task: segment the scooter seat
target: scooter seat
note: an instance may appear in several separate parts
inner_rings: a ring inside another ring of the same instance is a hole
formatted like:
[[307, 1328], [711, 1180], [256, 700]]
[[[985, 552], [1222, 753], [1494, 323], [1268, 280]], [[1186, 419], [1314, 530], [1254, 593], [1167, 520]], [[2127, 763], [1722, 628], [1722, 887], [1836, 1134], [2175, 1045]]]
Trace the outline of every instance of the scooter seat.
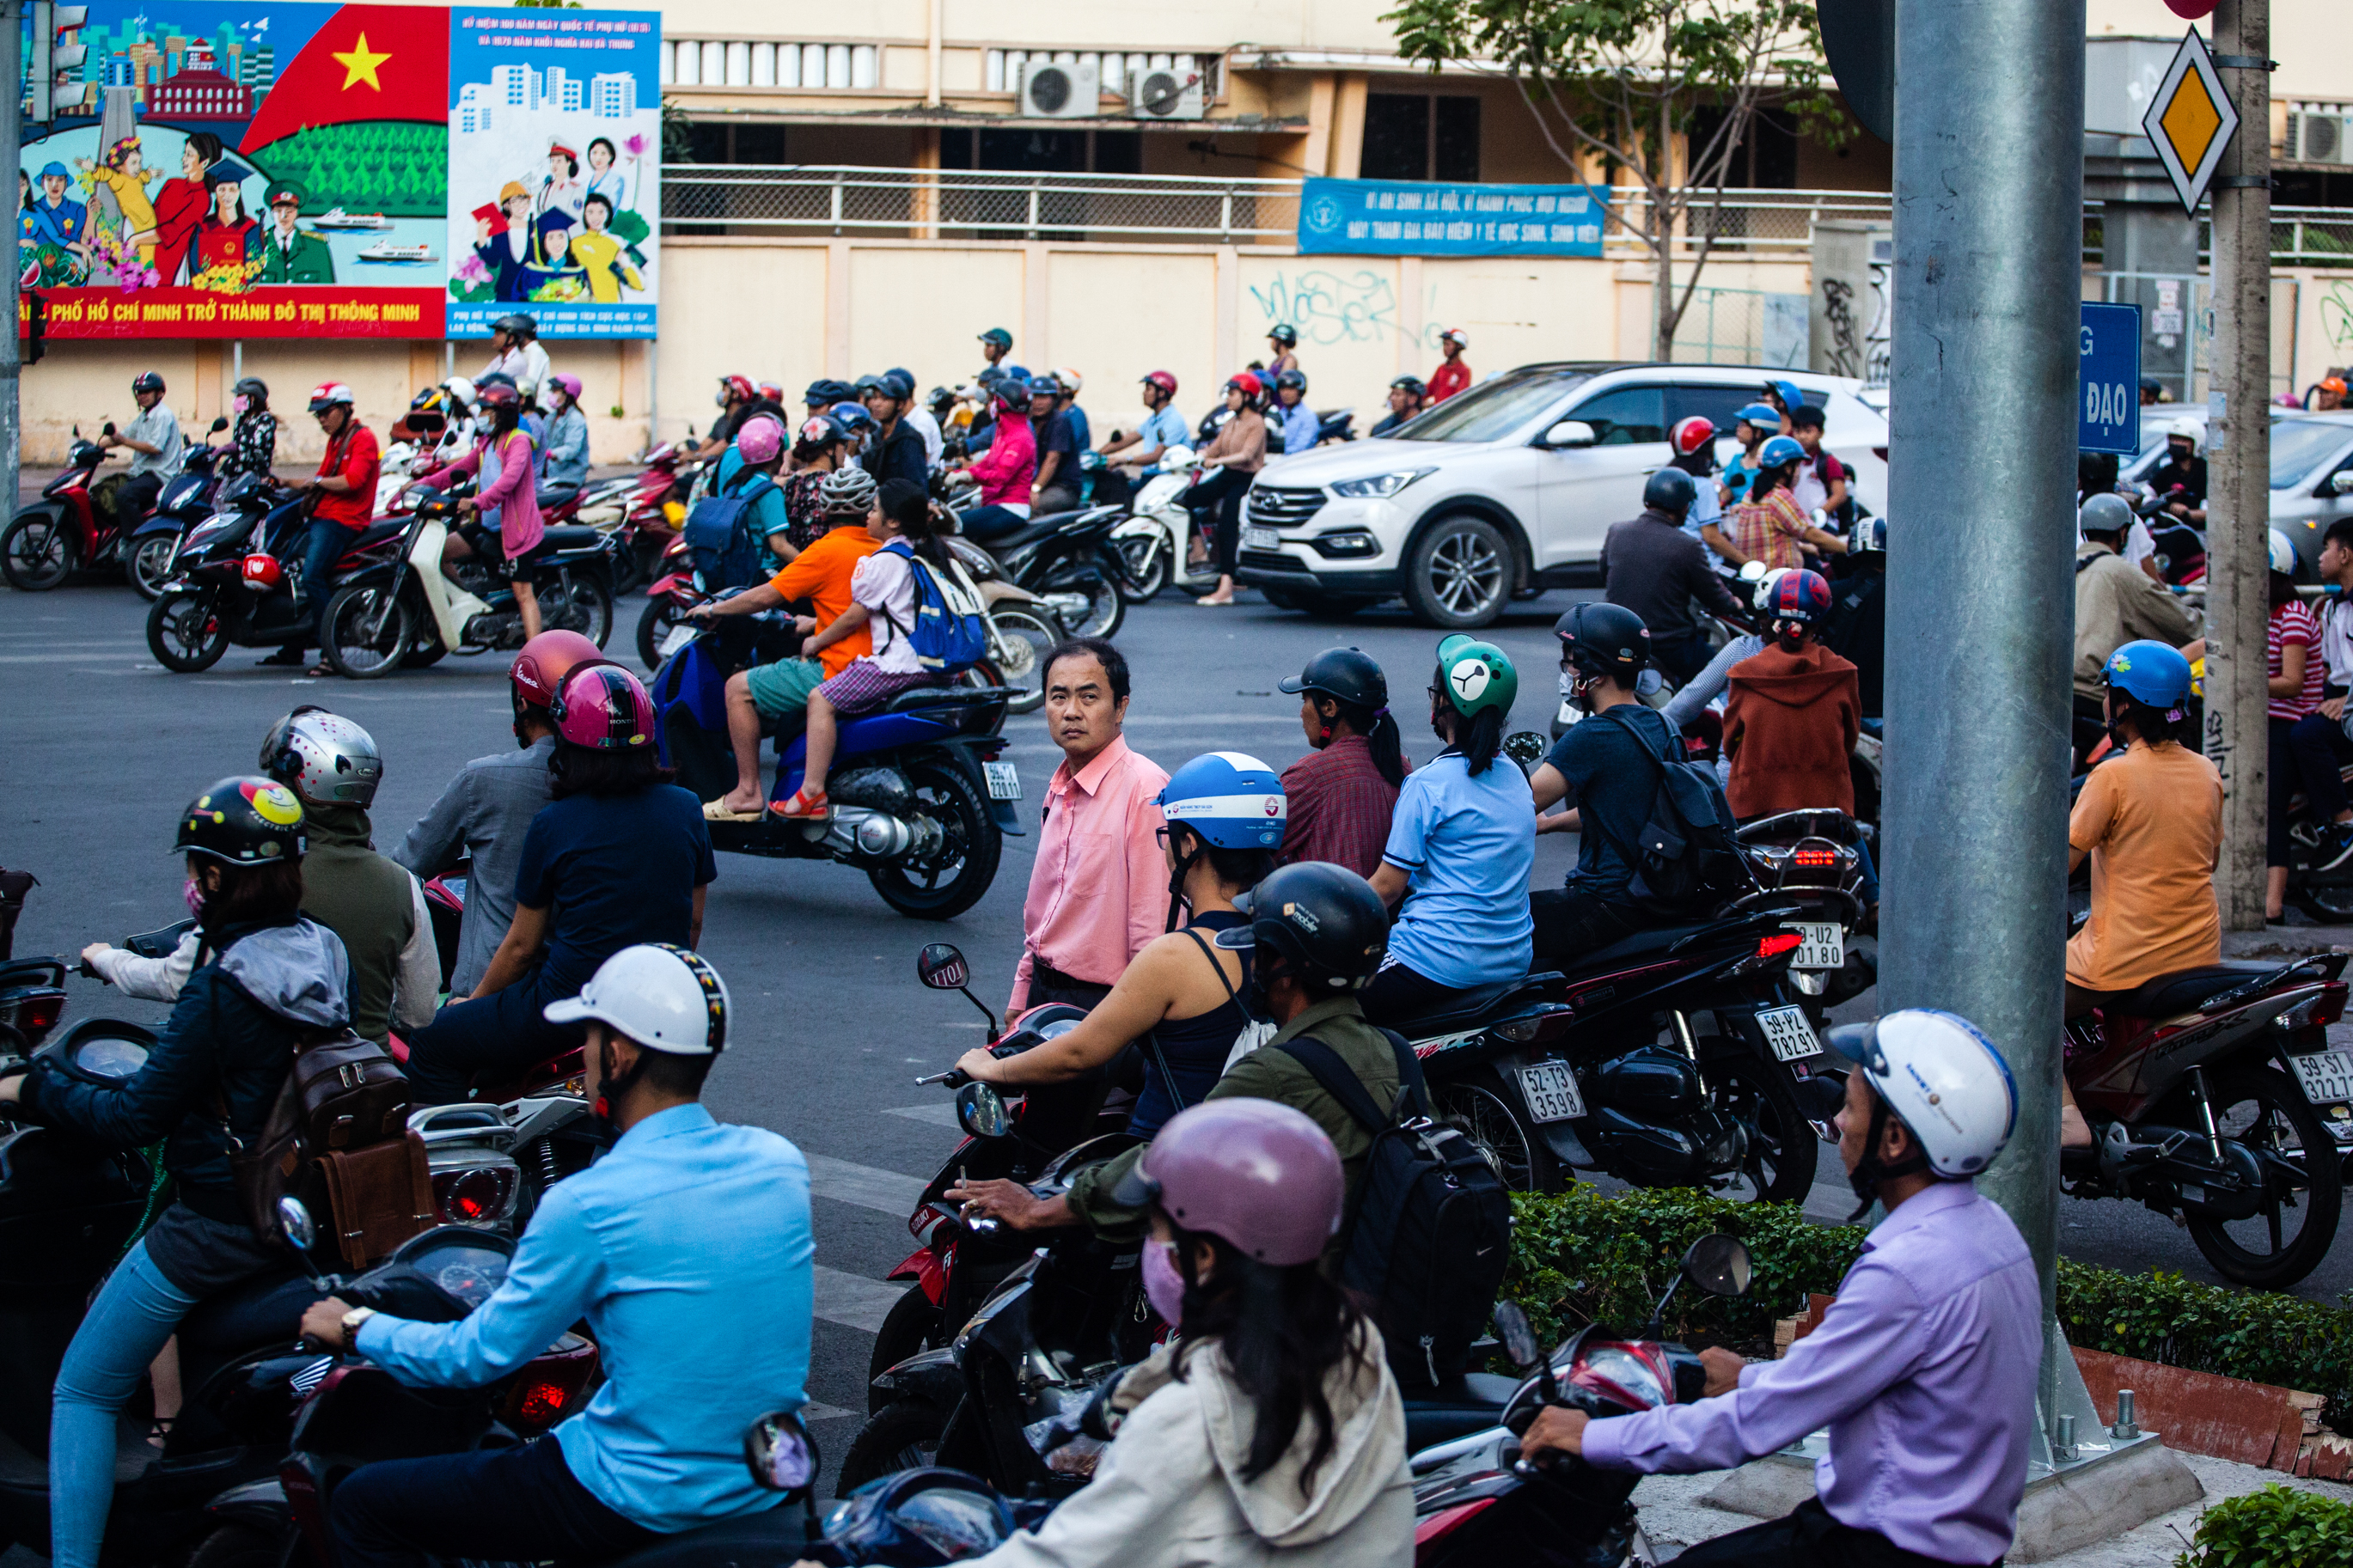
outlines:
[[559, 525], [544, 529], [544, 538], [550, 553], [566, 553], [594, 548], [601, 543], [603, 537], [596, 529], [585, 525]]
[[1498, 1424], [1505, 1405], [1519, 1385], [1514, 1379], [1487, 1373], [1471, 1373], [1428, 1394], [1407, 1399], [1404, 1404], [1408, 1427], [1407, 1448], [1409, 1454], [1491, 1427]]
[[290, 1345], [298, 1334], [302, 1313], [321, 1294], [316, 1285], [298, 1273], [290, 1257], [281, 1269], [272, 1269], [206, 1298], [181, 1321], [177, 1332], [191, 1351], [208, 1350], [235, 1353], [281, 1340]]
[[1576, 966], [1577, 972], [1581, 974], [1660, 955], [1691, 934], [1706, 930], [1714, 921], [1692, 924], [1660, 927], [1635, 932], [1608, 946], [1588, 952]]
[[603, 1560], [600, 1568], [712, 1568], [716, 1565], [782, 1565], [806, 1555], [808, 1544], [802, 1536], [802, 1510], [780, 1503], [778, 1507], [670, 1535], [619, 1558]]
[[1563, 978], [1557, 972], [1539, 972], [1466, 991], [1447, 1000], [1442, 1005], [1419, 1013], [1385, 1019], [1382, 1023], [1412, 1039], [1422, 1039], [1474, 1026], [1495, 1011], [1498, 1005], [1523, 990], [1559, 985]]
[[2139, 987], [2119, 1005], [2117, 1011], [2143, 1017], [2161, 1017], [2196, 1009], [2211, 999], [2253, 979], [2275, 971], [2279, 965], [2260, 963], [2225, 964], [2188, 969], [2155, 978]]
[[979, 707], [1006, 699], [1010, 694], [1003, 688], [992, 688], [925, 686], [909, 689], [891, 698], [878, 712], [903, 712], [934, 709]]
[[357, 535], [347, 549], [364, 549], [398, 536], [405, 532], [408, 525], [406, 519], [394, 519], [371, 523]]

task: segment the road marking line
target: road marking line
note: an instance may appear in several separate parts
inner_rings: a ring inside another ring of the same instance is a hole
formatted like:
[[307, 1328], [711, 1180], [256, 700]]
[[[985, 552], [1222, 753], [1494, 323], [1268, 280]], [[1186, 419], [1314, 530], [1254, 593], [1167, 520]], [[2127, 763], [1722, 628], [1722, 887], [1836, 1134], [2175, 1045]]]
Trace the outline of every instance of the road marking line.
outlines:
[[815, 1315], [831, 1322], [877, 1334], [889, 1312], [911, 1287], [905, 1283], [873, 1280], [820, 1265], [814, 1266]]
[[913, 1212], [928, 1184], [923, 1179], [818, 1154], [804, 1152], [810, 1173], [812, 1195], [841, 1202], [904, 1218]]
[[799, 1413], [805, 1421], [812, 1422], [857, 1416], [859, 1413], [815, 1401], [810, 1401], [804, 1405]]

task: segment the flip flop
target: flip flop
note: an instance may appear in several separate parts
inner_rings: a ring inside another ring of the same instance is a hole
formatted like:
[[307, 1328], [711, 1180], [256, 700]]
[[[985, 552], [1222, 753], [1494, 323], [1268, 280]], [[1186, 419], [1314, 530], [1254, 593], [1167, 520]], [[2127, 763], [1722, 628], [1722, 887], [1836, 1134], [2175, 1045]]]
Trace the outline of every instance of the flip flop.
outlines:
[[822, 821], [829, 818], [829, 799], [823, 791], [811, 799], [805, 789], [797, 789], [792, 796], [780, 805], [772, 807], [772, 814], [777, 817], [790, 820]]
[[723, 799], [703, 803], [702, 814], [705, 820], [714, 822], [755, 822], [761, 820], [765, 814], [764, 810], [743, 811], [725, 806]]

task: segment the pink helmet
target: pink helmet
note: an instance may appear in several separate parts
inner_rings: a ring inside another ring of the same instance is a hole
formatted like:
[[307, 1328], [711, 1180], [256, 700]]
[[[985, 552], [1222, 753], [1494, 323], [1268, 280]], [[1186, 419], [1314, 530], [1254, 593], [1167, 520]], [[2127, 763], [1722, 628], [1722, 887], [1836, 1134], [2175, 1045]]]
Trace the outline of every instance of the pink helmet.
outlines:
[[784, 436], [781, 425], [773, 417], [764, 415], [745, 422], [737, 434], [736, 447], [746, 465], [760, 466], [774, 460], [782, 450]]
[[577, 403], [582, 395], [583, 383], [579, 377], [572, 374], [558, 372], [551, 374], [548, 378], [550, 384], [562, 389], [574, 403]]
[[619, 750], [654, 744], [655, 715], [649, 694], [636, 677], [617, 665], [607, 663], [576, 668], [564, 679], [549, 708], [560, 738], [572, 744], [596, 750]]
[[1271, 1100], [1238, 1097], [1207, 1101], [1172, 1117], [1114, 1192], [1113, 1202], [1130, 1208], [1155, 1202], [1181, 1229], [1217, 1236], [1260, 1262], [1282, 1268], [1314, 1262], [1340, 1226], [1345, 1181], [1336, 1150], [1319, 1126], [1301, 1111]]

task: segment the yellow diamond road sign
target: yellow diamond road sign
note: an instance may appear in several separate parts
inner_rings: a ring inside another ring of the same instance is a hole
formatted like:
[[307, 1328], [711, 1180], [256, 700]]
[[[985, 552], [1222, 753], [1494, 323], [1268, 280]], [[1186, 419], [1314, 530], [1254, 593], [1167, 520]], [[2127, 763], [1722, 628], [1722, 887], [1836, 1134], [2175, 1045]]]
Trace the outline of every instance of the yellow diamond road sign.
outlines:
[[2205, 42], [2194, 29], [2187, 34], [2141, 122], [2186, 209], [2193, 216], [2241, 121]]

